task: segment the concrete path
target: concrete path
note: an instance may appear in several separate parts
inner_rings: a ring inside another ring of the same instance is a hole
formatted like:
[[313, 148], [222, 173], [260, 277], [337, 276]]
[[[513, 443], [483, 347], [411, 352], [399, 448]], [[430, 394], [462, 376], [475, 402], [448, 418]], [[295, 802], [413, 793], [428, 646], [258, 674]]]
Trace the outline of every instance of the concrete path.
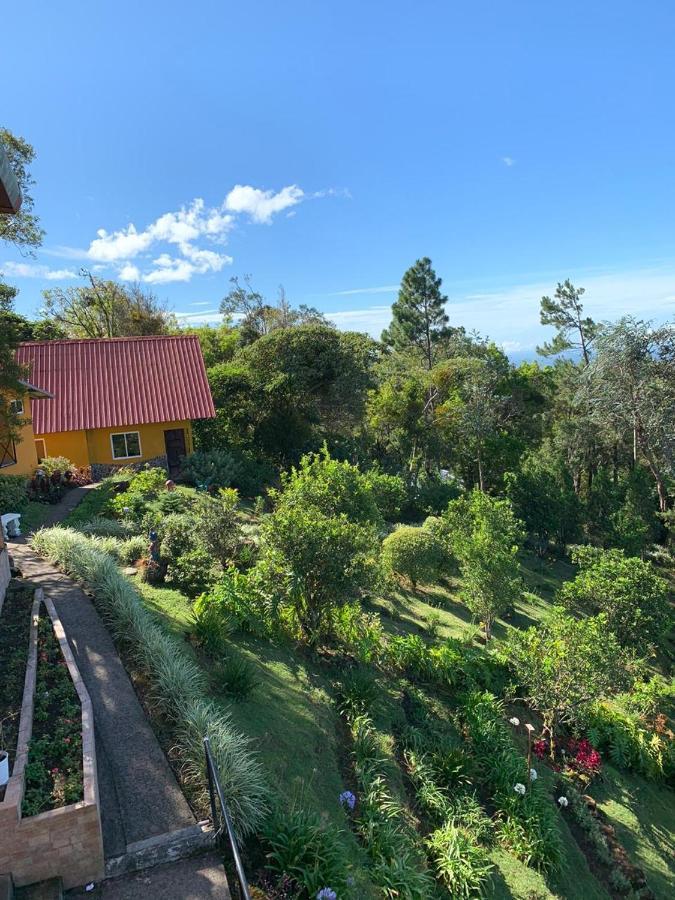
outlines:
[[209, 898], [216, 900], [232, 900], [226, 877], [220, 857], [214, 852], [208, 854], [117, 878], [107, 880], [95, 886], [93, 891], [69, 891], [66, 896], [70, 898], [80, 897], [95, 898], [99, 900], [147, 900], [152, 897], [161, 900], [205, 900]]
[[[195, 824], [195, 819], [148, 721], [107, 629], [96, 611], [92, 602], [76, 584], [38, 556], [22, 538], [9, 543], [9, 550], [25, 577], [41, 585], [56, 606], [93, 705], [104, 848], [106, 859], [126, 853], [127, 845]], [[86, 488], [75, 488], [50, 511], [50, 524], [57, 522], [84, 497]]]

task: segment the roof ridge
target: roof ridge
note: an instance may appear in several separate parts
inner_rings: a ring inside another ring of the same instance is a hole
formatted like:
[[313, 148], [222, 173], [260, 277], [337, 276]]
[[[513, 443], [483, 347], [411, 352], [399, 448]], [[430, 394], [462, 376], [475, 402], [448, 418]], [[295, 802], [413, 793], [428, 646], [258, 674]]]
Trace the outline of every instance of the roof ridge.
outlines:
[[26, 341], [20, 342], [19, 346], [41, 346], [48, 345], [85, 343], [84, 344], [119, 342], [183, 340], [198, 340], [198, 336], [193, 334], [182, 334], [180, 335], [153, 335], [131, 336], [108, 337], [102, 338], [71, 338], [40, 341]]

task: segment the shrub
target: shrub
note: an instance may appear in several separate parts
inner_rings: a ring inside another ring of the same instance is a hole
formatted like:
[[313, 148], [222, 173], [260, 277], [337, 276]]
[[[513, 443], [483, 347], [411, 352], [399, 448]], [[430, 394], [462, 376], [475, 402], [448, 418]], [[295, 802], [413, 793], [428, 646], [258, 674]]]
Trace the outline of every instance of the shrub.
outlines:
[[575, 579], [563, 585], [558, 594], [559, 601], [570, 610], [593, 614], [603, 611], [607, 616], [607, 625], [623, 646], [632, 646], [637, 638], [648, 643], [658, 643], [667, 632], [673, 620], [667, 582], [657, 574], [652, 565], [635, 557], [626, 557], [621, 550], [602, 550], [586, 546], [573, 548], [572, 559], [581, 568]]
[[469, 899], [481, 893], [485, 883], [491, 872], [493, 867], [488, 850], [477, 843], [474, 836], [468, 829], [449, 821], [429, 835], [426, 843], [439, 880], [446, 886], [453, 898]]
[[229, 717], [204, 697], [205, 683], [202, 672], [185, 651], [180, 641], [164, 632], [154, 616], [146, 607], [133, 586], [119, 571], [113, 560], [94, 546], [90, 539], [70, 529], [43, 529], [33, 536], [33, 545], [36, 551], [58, 565], [70, 575], [89, 586], [117, 638], [128, 645], [135, 661], [148, 675], [155, 698], [169, 720], [175, 724], [177, 744], [185, 763], [186, 776], [204, 787], [206, 783], [203, 742], [204, 735], [208, 735], [227, 802], [238, 834], [244, 836], [256, 830], [265, 819], [269, 794], [260, 764], [250, 746], [250, 742], [234, 728]]
[[110, 507], [118, 517], [131, 519], [135, 521], [140, 521], [148, 510], [151, 502], [165, 486], [167, 474], [164, 468], [156, 468], [143, 469], [133, 474], [126, 490], [113, 496], [110, 501]]
[[263, 832], [264, 840], [271, 849], [267, 856], [269, 867], [278, 874], [289, 876], [302, 891], [294, 896], [305, 896], [313, 900], [322, 889], [329, 888], [336, 892], [338, 896], [343, 897], [347, 888], [348, 867], [342, 847], [342, 831], [323, 823], [317, 816], [296, 806], [289, 807], [281, 803], [275, 806]]
[[178, 486], [173, 491], [163, 491], [159, 495], [151, 504], [152, 511], [157, 513], [159, 518], [163, 517], [170, 514], [184, 514], [190, 511], [196, 502], [195, 491]]
[[118, 543], [117, 556], [121, 563], [125, 565], [131, 565], [139, 560], [144, 556], [148, 549], [148, 539], [142, 535], [137, 535]]
[[28, 481], [26, 477], [15, 475], [0, 476], [0, 514], [4, 514], [10, 512], [21, 512], [25, 507], [28, 501], [27, 489], [28, 487]]
[[377, 684], [370, 670], [364, 667], [357, 667], [346, 671], [338, 685], [340, 711], [352, 717], [364, 714], [372, 714], [378, 697], [378, 689]]
[[373, 662], [378, 658], [383, 642], [384, 633], [380, 619], [378, 615], [365, 613], [358, 602], [344, 604], [336, 609], [334, 615], [334, 631], [336, 639], [363, 664]]
[[382, 562], [386, 571], [396, 577], [407, 577], [415, 590], [419, 581], [428, 583], [436, 581], [444, 563], [444, 547], [432, 532], [424, 528], [409, 526], [400, 526], [384, 539], [382, 546]]
[[157, 530], [159, 541], [160, 556], [167, 563], [175, 560], [184, 553], [194, 549], [197, 545], [197, 537], [195, 532], [193, 519], [186, 514], [172, 513], [163, 518], [157, 525]]
[[376, 553], [376, 536], [373, 528], [350, 522], [344, 515], [329, 517], [316, 507], [309, 507], [284, 501], [265, 521], [261, 530], [262, 562], [269, 576], [270, 589], [276, 591], [296, 617], [304, 638], [312, 645], [333, 632], [335, 610], [373, 585], [377, 576]]
[[211, 629], [215, 634], [219, 627], [218, 623], [223, 622], [224, 636], [234, 630], [240, 630], [264, 637], [270, 636], [273, 630], [271, 605], [257, 585], [254, 577], [241, 573], [231, 566], [211, 589], [195, 600], [194, 609], [199, 628]]
[[440, 515], [447, 507], [449, 502], [457, 498], [460, 492], [457, 484], [451, 481], [445, 481], [433, 474], [425, 475], [419, 477], [417, 484], [410, 489], [405, 507], [406, 516], [410, 519], [420, 519], [430, 515]]
[[675, 740], [664, 730], [660, 733], [655, 729], [649, 729], [634, 716], [623, 712], [605, 703], [596, 703], [591, 708], [585, 720], [586, 731], [591, 742], [602, 752], [608, 755], [614, 765], [627, 770], [637, 772], [649, 779], [659, 781], [664, 779], [671, 784], [675, 784]]
[[377, 493], [372, 476], [362, 473], [357, 466], [345, 461], [339, 461], [331, 458], [325, 446], [322, 452], [303, 456], [298, 467], [293, 467], [289, 473], [281, 473], [282, 493], [270, 492], [271, 496], [288, 507], [292, 506], [304, 509], [312, 506], [327, 517], [345, 516], [350, 522], [381, 527], [382, 519], [377, 503]]
[[64, 475], [73, 469], [73, 465], [70, 460], [63, 456], [43, 458], [39, 464], [38, 469], [42, 470], [46, 476], [51, 478], [54, 475]]
[[242, 466], [229, 451], [213, 449], [215, 450], [196, 451], [184, 460], [182, 474], [185, 479], [203, 489], [213, 486], [219, 488], [229, 488], [237, 479], [241, 472]]
[[243, 541], [242, 531], [237, 519], [238, 493], [233, 489], [221, 489], [216, 496], [199, 495], [193, 512], [194, 526], [199, 542], [221, 565], [225, 566], [236, 558], [237, 552]]
[[167, 565], [165, 576], [165, 582], [173, 585], [189, 597], [196, 597], [213, 585], [219, 575], [214, 567], [213, 559], [207, 551], [199, 546], [184, 553], [176, 559], [172, 559]]
[[210, 592], [204, 592], [196, 600], [193, 607], [194, 615], [194, 633], [199, 641], [213, 656], [223, 652], [226, 646], [227, 639], [234, 629], [233, 622], [223, 604], [220, 603], [218, 595], [214, 595], [215, 588]]
[[245, 657], [231, 653], [222, 659], [217, 660], [211, 671], [212, 682], [216, 690], [238, 700], [243, 700], [249, 696], [258, 683], [258, 676], [255, 667]]

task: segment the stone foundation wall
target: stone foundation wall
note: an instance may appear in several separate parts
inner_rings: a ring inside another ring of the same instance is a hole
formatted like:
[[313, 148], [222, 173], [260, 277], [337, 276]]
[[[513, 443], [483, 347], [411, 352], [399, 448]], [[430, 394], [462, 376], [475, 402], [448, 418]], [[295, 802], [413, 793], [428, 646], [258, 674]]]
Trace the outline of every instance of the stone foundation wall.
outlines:
[[168, 463], [166, 455], [162, 455], [151, 459], [131, 464], [101, 464], [93, 463], [91, 466], [91, 475], [94, 482], [99, 481], [122, 468], [128, 468], [137, 471], [147, 468], [161, 467], [165, 469], [168, 476]]
[[[11, 873], [15, 883], [19, 886], [54, 877], [61, 877], [66, 889], [101, 879], [104, 872], [104, 862], [94, 738], [93, 712], [90, 699], [78, 670], [53, 603], [38, 588], [32, 610], [29, 657], [27, 665], [15, 763], [0, 809], [0, 872]], [[28, 756], [28, 747], [32, 731], [33, 709], [37, 664], [37, 625], [42, 601], [52, 621], [53, 627], [81, 703], [82, 716], [83, 772], [83, 801], [22, 819], [21, 808], [25, 785], [24, 772]]]

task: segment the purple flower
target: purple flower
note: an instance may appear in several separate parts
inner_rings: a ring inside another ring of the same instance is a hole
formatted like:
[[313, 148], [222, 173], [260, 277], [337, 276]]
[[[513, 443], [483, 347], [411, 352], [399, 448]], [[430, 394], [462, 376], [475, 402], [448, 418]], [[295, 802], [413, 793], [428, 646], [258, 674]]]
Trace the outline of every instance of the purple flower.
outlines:
[[337, 900], [337, 896], [336, 892], [329, 887], [323, 887], [316, 895], [316, 900]]
[[343, 792], [339, 795], [339, 803], [344, 807], [346, 804], [351, 812], [354, 810], [356, 802], [356, 797], [352, 792], [347, 790]]

